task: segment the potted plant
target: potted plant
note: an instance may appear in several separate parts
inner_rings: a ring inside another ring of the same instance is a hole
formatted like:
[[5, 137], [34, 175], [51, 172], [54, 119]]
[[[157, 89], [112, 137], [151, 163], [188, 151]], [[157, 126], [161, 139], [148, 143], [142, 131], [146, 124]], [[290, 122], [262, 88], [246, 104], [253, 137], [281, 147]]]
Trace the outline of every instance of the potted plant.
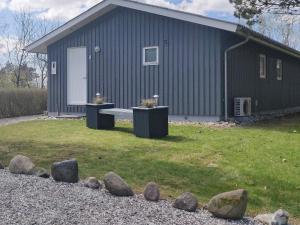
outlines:
[[87, 104], [86, 107], [87, 127], [93, 129], [110, 129], [114, 128], [115, 124], [115, 119], [113, 115], [101, 114], [99, 112], [100, 109], [106, 109], [113, 108], [116, 106], [112, 103], [107, 103], [105, 102], [105, 98], [98, 93], [97, 93], [95, 98], [93, 99], [93, 103]]
[[139, 137], [150, 138], [158, 138], [163, 137], [168, 135], [168, 106], [158, 106], [158, 97], [156, 94], [152, 99], [148, 99], [142, 100], [141, 106], [137, 107], [133, 107], [133, 118], [134, 134]]

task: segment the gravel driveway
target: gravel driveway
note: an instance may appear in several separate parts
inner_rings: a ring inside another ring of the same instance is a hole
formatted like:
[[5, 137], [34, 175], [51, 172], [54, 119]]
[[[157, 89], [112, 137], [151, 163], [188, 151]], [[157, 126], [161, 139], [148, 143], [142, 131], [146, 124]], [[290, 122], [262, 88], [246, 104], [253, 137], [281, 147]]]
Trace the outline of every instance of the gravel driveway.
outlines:
[[197, 213], [190, 213], [172, 208], [171, 203], [166, 201], [161, 201], [158, 203], [154, 203], [143, 200], [142, 196], [128, 197], [114, 197], [103, 190], [93, 190], [83, 187], [82, 183], [76, 184], [69, 184], [57, 183], [50, 179], [37, 178], [32, 176], [16, 175], [11, 174], [6, 170], [0, 170], [0, 225], [7, 225], [15, 224], [22, 225], [46, 225], [53, 224], [58, 225], [62, 224], [67, 225], [77, 225], [75, 224], [90, 225], [104, 224], [107, 225], [156, 225], [165, 224], [169, 225], [173, 224], [180, 225], [237, 225], [241, 224], [248, 225], [253, 225], [258, 224], [246, 219], [245, 221], [231, 222], [214, 218], [207, 212], [199, 210]]

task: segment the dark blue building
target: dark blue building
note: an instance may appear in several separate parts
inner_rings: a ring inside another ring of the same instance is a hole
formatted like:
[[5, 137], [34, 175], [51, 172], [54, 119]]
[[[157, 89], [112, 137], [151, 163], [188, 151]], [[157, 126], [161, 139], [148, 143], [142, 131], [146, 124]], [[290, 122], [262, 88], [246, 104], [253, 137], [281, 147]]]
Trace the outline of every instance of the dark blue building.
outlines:
[[48, 54], [49, 67], [48, 88], [48, 113], [84, 113], [86, 103], [91, 101], [98, 92], [105, 96], [108, 102], [114, 102], [118, 108], [128, 108], [139, 105], [142, 99], [151, 97], [157, 93], [160, 97], [160, 105], [170, 105], [170, 115], [199, 120], [218, 120], [233, 116], [240, 110], [244, 114], [288, 110], [297, 110], [300, 105], [300, 56], [299, 52], [239, 25], [188, 13], [126, 0], [105, 0], [42, 38], [27, 46], [27, 51], [31, 52]]

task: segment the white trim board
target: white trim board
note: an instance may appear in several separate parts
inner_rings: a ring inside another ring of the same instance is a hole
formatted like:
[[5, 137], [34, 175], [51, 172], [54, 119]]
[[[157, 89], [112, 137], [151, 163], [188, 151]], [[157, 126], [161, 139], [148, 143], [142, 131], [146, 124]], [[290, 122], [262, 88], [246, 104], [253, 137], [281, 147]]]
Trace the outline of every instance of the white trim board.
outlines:
[[40, 39], [32, 43], [25, 48], [27, 52], [38, 53], [47, 53], [47, 46], [48, 46], [63, 38], [84, 26], [99, 17], [109, 12], [115, 8], [119, 6], [123, 7], [151, 13], [180, 20], [194, 23], [216, 28], [232, 32], [236, 32], [238, 25], [233, 23], [210, 18], [198, 15], [185, 12], [142, 3], [129, 0], [105, 0], [76, 17], [55, 30], [49, 33]]

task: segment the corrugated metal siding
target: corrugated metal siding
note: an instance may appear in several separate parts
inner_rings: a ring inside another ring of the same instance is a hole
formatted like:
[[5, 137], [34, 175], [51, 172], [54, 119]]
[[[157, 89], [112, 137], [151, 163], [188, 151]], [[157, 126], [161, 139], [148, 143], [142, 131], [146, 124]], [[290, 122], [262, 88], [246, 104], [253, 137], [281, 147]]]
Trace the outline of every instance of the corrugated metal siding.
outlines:
[[[49, 61], [57, 61], [58, 74], [49, 76], [49, 112], [56, 112], [58, 104], [62, 112], [84, 112], [84, 107], [76, 106], [67, 106], [66, 78], [67, 74], [67, 48], [72, 47], [86, 46], [88, 53], [88, 76], [88, 101], [91, 102], [97, 91], [107, 97], [107, 101], [116, 103], [116, 107], [127, 108], [139, 105], [141, 99], [148, 98], [156, 94], [160, 94], [160, 104], [170, 106], [170, 115], [202, 116], [221, 116], [221, 31], [216, 29], [151, 14], [123, 8], [118, 8], [105, 16], [96, 20], [78, 31], [48, 47]], [[159, 66], [142, 66], [142, 48], [147, 46], [159, 46]], [[101, 52], [96, 54], [93, 47], [100, 46]]]
[[[229, 59], [228, 72], [229, 78], [228, 82], [229, 110], [230, 115], [233, 115], [233, 97], [252, 97], [252, 110], [255, 112], [260, 112], [284, 109], [300, 106], [300, 60], [274, 50], [252, 42], [251, 42], [246, 45], [239, 48], [233, 51], [229, 54]], [[259, 79], [259, 54], [265, 54], [267, 57], [267, 79]], [[283, 63], [283, 80], [278, 82], [276, 75], [276, 59], [281, 59]], [[258, 106], [254, 105], [256, 100], [258, 101]]]

